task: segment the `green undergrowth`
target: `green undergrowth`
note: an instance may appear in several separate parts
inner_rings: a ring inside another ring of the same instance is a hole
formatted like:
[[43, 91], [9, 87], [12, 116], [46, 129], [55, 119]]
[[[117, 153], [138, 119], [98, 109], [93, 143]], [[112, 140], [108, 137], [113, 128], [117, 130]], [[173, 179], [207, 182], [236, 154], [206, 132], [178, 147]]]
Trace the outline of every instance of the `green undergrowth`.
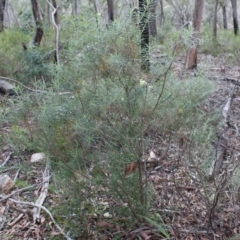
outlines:
[[[12, 103], [11, 110], [1, 117], [1, 121], [10, 124], [11, 128], [6, 140], [13, 145], [16, 151], [30, 150], [36, 152], [45, 152], [50, 160], [51, 169], [61, 200], [58, 205], [50, 209], [58, 222], [68, 230], [72, 236], [80, 236], [87, 237], [92, 234], [88, 229], [91, 219], [105, 217], [110, 222], [117, 222], [121, 227], [128, 228], [144, 219], [139, 215], [151, 218], [148, 211], [154, 201], [154, 194], [149, 189], [142, 162], [147, 146], [155, 140], [150, 132], [158, 132], [163, 135], [170, 132], [176, 132], [181, 128], [190, 133], [193, 141], [198, 146], [199, 158], [204, 159], [209, 154], [210, 148], [207, 144], [213, 135], [211, 128], [215, 118], [201, 110], [199, 104], [214, 90], [214, 85], [202, 75], [183, 80], [178, 79], [172, 75], [171, 71], [167, 72], [168, 66], [157, 65], [152, 68], [150, 73], [142, 73], [139, 64], [140, 55], [139, 42], [139, 32], [126, 21], [125, 25], [116, 21], [109, 29], [99, 29], [96, 25], [95, 18], [80, 24], [76, 21], [69, 22], [69, 31], [78, 29], [68, 42], [68, 50], [62, 58], [65, 62], [49, 70], [54, 75], [49, 87], [39, 82], [34, 85], [47, 92], [30, 93], [29, 95], [25, 92]], [[136, 170], [127, 175], [125, 169], [129, 166], [135, 166]]]
[[239, 44], [238, 37], [234, 35], [233, 29], [226, 29], [228, 30], [222, 29], [218, 29], [216, 41], [213, 41], [212, 37], [212, 30], [209, 26], [205, 26], [201, 34], [202, 42], [203, 43], [200, 48], [200, 52], [210, 54], [214, 56], [221, 56], [224, 54], [227, 63], [236, 62], [237, 59], [238, 61]]
[[29, 36], [25, 35], [23, 32], [18, 29], [14, 30], [6, 30], [2, 33], [0, 35], [0, 76], [7, 76], [18, 70], [21, 66], [20, 62], [22, 58], [23, 51], [22, 42], [27, 42], [30, 40]]

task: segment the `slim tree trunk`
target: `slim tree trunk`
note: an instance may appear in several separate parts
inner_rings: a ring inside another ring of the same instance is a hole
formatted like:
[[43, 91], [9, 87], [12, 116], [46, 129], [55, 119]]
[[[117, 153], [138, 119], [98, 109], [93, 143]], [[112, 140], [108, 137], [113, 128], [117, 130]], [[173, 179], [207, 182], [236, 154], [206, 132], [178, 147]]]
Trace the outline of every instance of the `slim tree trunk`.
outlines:
[[216, 41], [217, 35], [217, 16], [218, 4], [218, 0], [215, 0], [214, 14], [213, 25], [213, 41]]
[[140, 20], [141, 39], [141, 69], [145, 71], [149, 71], [150, 70], [150, 66], [149, 47], [149, 33], [148, 14], [148, 1], [146, 0], [139, 0], [139, 4]]
[[156, 13], [157, 1], [155, 0], [151, 0], [149, 7], [150, 11], [149, 26], [150, 35], [154, 37], [156, 37], [157, 33], [156, 18]]
[[232, 9], [233, 15], [233, 19], [234, 33], [236, 37], [238, 33], [238, 27], [239, 29], [238, 25], [237, 6], [237, 1], [235, 0], [231, 0]]
[[39, 47], [43, 36], [42, 19], [42, 17], [37, 0], [31, 0], [32, 8], [32, 10], [36, 26], [36, 29], [35, 34], [33, 39], [33, 43], [34, 45]]
[[59, 20], [58, 16], [57, 5], [56, 0], [52, 0], [52, 4], [55, 10], [56, 9], [55, 13], [54, 11], [54, 21], [57, 26], [59, 25]]
[[47, 20], [47, 22], [50, 26], [51, 22], [51, 18], [50, 5], [49, 6], [48, 2], [46, 2], [47, 6], [46, 7], [46, 17], [45, 17]]
[[223, 5], [222, 7], [223, 21], [223, 28], [225, 29], [229, 28], [227, 26], [227, 18], [226, 5]]
[[0, 32], [2, 32], [4, 28], [4, 12], [5, 8], [6, 0], [0, 0]]
[[[96, 23], [98, 28], [100, 27], [102, 23], [102, 10], [98, 0], [92, 0], [96, 14]], [[100, 26], [99, 25], [99, 20], [101, 21], [100, 24]]]
[[201, 25], [203, 14], [204, 4], [204, 0], [195, 0], [195, 4], [193, 18], [193, 25], [194, 29], [193, 40], [194, 43], [192, 47], [188, 50], [186, 60], [186, 65], [185, 65], [187, 69], [191, 69], [195, 67], [197, 67], [197, 56], [198, 40], [201, 27]]
[[53, 19], [55, 31], [55, 46], [56, 50], [55, 51], [54, 60], [56, 64], [59, 64], [59, 20], [58, 16], [57, 5], [56, 0], [52, 0], [52, 5], [54, 9]]
[[108, 19], [109, 23], [113, 22], [114, 20], [114, 7], [113, 0], [107, 0], [108, 12]]
[[74, 0], [73, 9], [72, 10], [72, 14], [76, 16], [79, 14], [79, 1], [78, 0]]
[[161, 27], [164, 23], [164, 15], [163, 4], [163, 0], [160, 0], [160, 25]]
[[58, 9], [57, 5], [56, 0], [52, 0], [50, 3], [50, 0], [46, 0], [49, 6], [50, 6], [52, 10], [51, 17], [52, 15], [52, 20], [55, 31], [55, 51], [54, 60], [56, 64], [59, 64], [59, 24], [58, 13], [57, 9]]

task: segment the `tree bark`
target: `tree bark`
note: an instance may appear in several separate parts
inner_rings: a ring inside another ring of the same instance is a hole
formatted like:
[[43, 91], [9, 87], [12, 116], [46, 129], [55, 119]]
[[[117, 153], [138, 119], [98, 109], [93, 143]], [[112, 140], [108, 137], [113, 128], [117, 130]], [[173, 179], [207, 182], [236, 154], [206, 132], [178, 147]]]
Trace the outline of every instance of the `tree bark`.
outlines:
[[100, 27], [99, 24], [99, 20], [101, 20], [100, 24], [102, 24], [102, 10], [98, 0], [92, 0], [96, 14], [96, 23], [98, 28]]
[[73, 15], [77, 16], [79, 13], [79, 1], [78, 0], [74, 0], [73, 8], [72, 13]]
[[197, 67], [197, 56], [198, 40], [201, 27], [201, 25], [203, 14], [204, 4], [204, 0], [195, 0], [194, 12], [193, 17], [193, 25], [194, 29], [193, 40], [194, 43], [192, 47], [188, 50], [187, 54], [185, 67], [188, 69], [191, 69]]
[[145, 71], [149, 71], [150, 70], [150, 66], [149, 47], [149, 32], [148, 13], [148, 1], [146, 0], [139, 0], [139, 4], [140, 20], [141, 39], [141, 69]]
[[42, 19], [42, 17], [37, 0], [31, 0], [32, 8], [32, 10], [36, 26], [36, 29], [35, 34], [33, 39], [33, 43], [34, 45], [39, 47], [43, 36]]
[[51, 18], [50, 5], [49, 6], [48, 2], [46, 2], [47, 6], [46, 7], [46, 17], [45, 17], [47, 20], [47, 22], [50, 26], [51, 22]]
[[57, 7], [56, 0], [52, 0], [52, 4], [54, 8], [54, 13], [53, 15], [54, 19], [53, 19], [55, 31], [55, 46], [56, 50], [55, 51], [54, 60], [56, 64], [59, 64], [59, 21]]
[[108, 12], [108, 19], [109, 23], [113, 22], [114, 20], [114, 7], [113, 0], [107, 0]]
[[216, 41], [217, 35], [217, 16], [218, 4], [218, 0], [215, 0], [214, 14], [213, 25], [213, 41]]
[[149, 26], [150, 35], [154, 37], [156, 37], [157, 33], [156, 18], [156, 13], [157, 1], [155, 0], [151, 0], [149, 7], [150, 11]]
[[229, 28], [227, 26], [227, 18], [226, 5], [223, 5], [222, 7], [223, 21], [223, 28], [225, 29]]
[[4, 29], [4, 12], [5, 8], [6, 0], [0, 0], [0, 31], [1, 33]]
[[231, 0], [232, 9], [233, 15], [233, 19], [234, 33], [236, 37], [238, 34], [238, 29], [239, 29], [238, 25], [237, 6], [237, 1], [235, 0]]
[[163, 4], [163, 0], [160, 0], [160, 25], [161, 27], [164, 23], [164, 15]]

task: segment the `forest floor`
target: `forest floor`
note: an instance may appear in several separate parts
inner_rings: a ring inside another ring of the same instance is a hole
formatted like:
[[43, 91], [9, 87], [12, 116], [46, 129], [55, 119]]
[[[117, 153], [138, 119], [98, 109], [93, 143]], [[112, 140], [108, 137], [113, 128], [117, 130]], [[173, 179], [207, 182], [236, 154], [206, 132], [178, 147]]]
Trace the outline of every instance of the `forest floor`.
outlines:
[[[221, 113], [228, 100], [231, 99], [229, 107], [227, 120], [217, 134], [226, 141], [219, 147], [224, 152], [217, 180], [204, 180], [205, 184], [198, 178], [197, 168], [187, 162], [182, 153], [192, 146], [187, 137], [187, 132], [180, 145], [178, 140], [163, 136], [159, 133], [155, 133], [156, 142], [146, 150], [146, 156], [149, 160], [148, 171], [149, 181], [153, 187], [155, 204], [152, 208], [154, 212], [159, 212], [168, 228], [171, 239], [199, 239], [203, 240], [212, 239], [226, 239], [239, 233], [240, 227], [240, 185], [225, 184], [240, 162], [240, 89], [238, 85], [238, 80], [240, 76], [240, 63], [231, 64], [226, 63], [224, 56], [217, 58], [202, 53], [199, 57], [199, 68], [203, 64], [208, 71], [207, 76], [216, 79], [208, 81], [216, 81], [216, 90], [200, 106], [203, 111], [210, 114], [217, 111]], [[19, 199], [25, 202], [35, 202], [39, 195], [45, 167], [44, 163], [30, 163], [31, 152], [23, 152], [21, 156], [12, 155], [11, 145], [0, 146], [0, 166], [8, 157], [9, 159], [4, 167], [0, 167], [0, 174], [8, 174], [11, 178], [16, 180], [14, 194], [0, 198], [0, 239], [64, 239], [54, 223], [42, 209], [39, 221], [35, 224], [27, 212], [34, 207], [19, 204], [13, 205], [8, 198]], [[113, 239], [116, 232], [122, 232], [122, 239], [161, 239], [154, 229], [150, 224], [144, 223], [130, 229], [123, 229], [106, 221], [96, 223], [102, 230], [102, 239]], [[184, 59], [180, 59], [172, 64], [176, 75], [180, 80], [195, 74], [195, 70], [184, 70]], [[44, 206], [51, 211], [52, 207], [60, 203], [60, 197], [49, 188]], [[10, 128], [6, 125], [0, 129], [0, 135], [9, 132]], [[206, 198], [204, 186], [208, 192], [212, 192], [212, 196]], [[32, 184], [32, 189], [26, 187]], [[89, 223], [91, 229], [93, 223]], [[217, 146], [218, 142], [212, 144]]]

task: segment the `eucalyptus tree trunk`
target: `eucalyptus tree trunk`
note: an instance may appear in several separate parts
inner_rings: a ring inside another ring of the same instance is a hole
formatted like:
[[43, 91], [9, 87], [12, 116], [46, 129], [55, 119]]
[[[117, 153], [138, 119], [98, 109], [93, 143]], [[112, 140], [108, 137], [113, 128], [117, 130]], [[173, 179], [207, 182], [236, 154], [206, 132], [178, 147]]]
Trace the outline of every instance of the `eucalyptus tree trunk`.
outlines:
[[33, 16], [34, 16], [34, 20], [36, 25], [35, 36], [34, 34], [33, 43], [34, 45], [39, 47], [43, 36], [42, 18], [42, 16], [39, 8], [38, 1], [36, 0], [31, 0]]
[[4, 28], [4, 12], [5, 8], [6, 0], [0, 0], [0, 32], [2, 32]]
[[141, 39], [141, 69], [145, 71], [149, 71], [150, 69], [150, 65], [149, 46], [149, 32], [148, 13], [149, 15], [148, 6], [148, 0], [139, 0], [139, 4], [140, 20]]
[[149, 5], [150, 12], [149, 21], [149, 27], [150, 35], [154, 37], [156, 37], [157, 33], [156, 18], [156, 13], [157, 1], [155, 0], [151, 0], [150, 4]]
[[237, 1], [235, 0], [231, 0], [232, 10], [233, 14], [233, 18], [234, 34], [237, 35], [238, 35], [238, 29], [239, 29], [238, 25], [238, 21], [237, 6]]
[[204, 0], [195, 0], [194, 12], [193, 17], [193, 25], [194, 29], [193, 40], [193, 44], [188, 51], [187, 54], [185, 67], [188, 69], [193, 69], [191, 68], [197, 67], [197, 58], [198, 40], [201, 27], [201, 21], [202, 23], [204, 4]]
[[227, 18], [226, 5], [223, 5], [222, 8], [223, 22], [223, 28], [225, 29], [229, 28], [227, 26]]
[[227, 29], [227, 13], [226, 8], [227, 4], [227, 0], [219, 0], [219, 4], [221, 8], [222, 12], [223, 27], [225, 29]]
[[163, 4], [163, 0], [160, 0], [160, 25], [161, 27], [164, 23], [164, 15]]
[[214, 14], [213, 25], [213, 41], [216, 41], [217, 35], [217, 16], [218, 4], [218, 0], [215, 0]]
[[76, 16], [79, 14], [79, 0], [74, 0], [73, 9], [72, 10], [72, 14]]
[[46, 5], [44, 11], [45, 9], [44, 13], [44, 17], [47, 21], [48, 25], [52, 24], [51, 23], [51, 17], [50, 6], [48, 2], [46, 0]]
[[[102, 24], [103, 21], [102, 16], [103, 18], [102, 14], [102, 10], [100, 4], [98, 0], [92, 0], [96, 14], [96, 22], [98, 29]], [[100, 24], [99, 22], [100, 19]]]
[[55, 31], [55, 49], [56, 47], [55, 51], [54, 60], [56, 64], [59, 64], [59, 20], [58, 16], [57, 5], [56, 0], [52, 0], [52, 5], [54, 9], [53, 20]]
[[113, 22], [114, 20], [114, 7], [113, 0], [107, 0], [108, 12], [108, 19], [109, 23]]

